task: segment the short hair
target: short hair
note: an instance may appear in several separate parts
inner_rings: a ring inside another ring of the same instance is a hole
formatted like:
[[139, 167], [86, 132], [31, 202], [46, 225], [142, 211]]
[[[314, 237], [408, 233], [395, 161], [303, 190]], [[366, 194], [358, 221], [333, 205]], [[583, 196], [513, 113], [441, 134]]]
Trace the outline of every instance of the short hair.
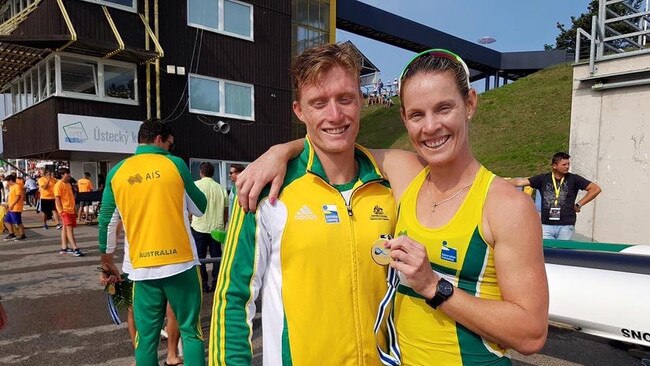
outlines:
[[58, 171], [61, 176], [65, 174], [70, 174], [70, 170], [67, 168], [59, 168], [59, 171]]
[[564, 152], [558, 152], [554, 154], [552, 160], [552, 164], [557, 164], [562, 160], [566, 160], [570, 159], [570, 155]]
[[89, 172], [84, 172], [84, 177], [88, 179], [92, 176], [91, 175]]
[[360, 73], [362, 61], [360, 54], [354, 48], [350, 43], [327, 43], [310, 48], [305, 51], [294, 59], [291, 71], [294, 89], [296, 92], [296, 99], [300, 99], [300, 87], [305, 84], [316, 84], [321, 75], [336, 66], [341, 66], [351, 74], [360, 86]]
[[173, 132], [169, 124], [163, 122], [159, 119], [150, 119], [143, 122], [140, 127], [138, 133], [138, 143], [145, 144], [149, 144], [153, 143], [156, 137], [160, 135], [164, 139], [162, 140], [167, 140], [169, 136], [173, 136]]
[[240, 173], [245, 169], [244, 165], [240, 164], [232, 164], [231, 167], [232, 168], [238, 173]]
[[200, 165], [200, 170], [201, 174], [205, 177], [212, 177], [214, 174], [214, 165], [209, 162], [202, 162]]
[[7, 175], [4, 179], [4, 181], [13, 182], [15, 182], [16, 178], [13, 174], [11, 174]]

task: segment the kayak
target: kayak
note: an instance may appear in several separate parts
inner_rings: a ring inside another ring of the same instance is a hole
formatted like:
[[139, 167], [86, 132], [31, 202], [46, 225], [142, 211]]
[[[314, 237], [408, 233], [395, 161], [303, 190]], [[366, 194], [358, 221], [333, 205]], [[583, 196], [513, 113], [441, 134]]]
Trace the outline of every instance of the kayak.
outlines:
[[595, 336], [650, 347], [650, 246], [551, 240], [544, 240], [544, 250], [549, 289], [549, 320]]

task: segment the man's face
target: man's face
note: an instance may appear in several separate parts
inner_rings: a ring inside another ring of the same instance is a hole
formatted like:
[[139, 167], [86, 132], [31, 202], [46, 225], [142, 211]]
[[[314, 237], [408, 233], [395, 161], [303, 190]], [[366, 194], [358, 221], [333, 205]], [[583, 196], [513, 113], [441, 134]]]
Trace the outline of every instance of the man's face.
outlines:
[[67, 183], [71, 181], [70, 180], [71, 175], [68, 173], [62, 173], [61, 176], [61, 180], [62, 180]]
[[567, 174], [569, 171], [570, 166], [570, 162], [569, 159], [563, 159], [558, 162], [559, 163], [553, 164], [552, 165], [552, 169], [557, 172], [563, 175]]
[[237, 177], [239, 173], [235, 168], [231, 167], [230, 166], [229, 172], [229, 176], [230, 178], [233, 183], [236, 183]]
[[293, 109], [296, 115], [306, 126], [307, 132], [316, 151], [327, 154], [335, 154], [352, 151], [359, 129], [361, 102], [361, 95], [357, 79], [342, 67], [338, 65], [321, 74], [316, 85], [308, 83], [300, 85], [300, 99], [293, 102]]
[[174, 147], [174, 137], [175, 136], [171, 135], [164, 139], [161, 135], [157, 135], [154, 141], [154, 145], [159, 147], [167, 151], [171, 151]]

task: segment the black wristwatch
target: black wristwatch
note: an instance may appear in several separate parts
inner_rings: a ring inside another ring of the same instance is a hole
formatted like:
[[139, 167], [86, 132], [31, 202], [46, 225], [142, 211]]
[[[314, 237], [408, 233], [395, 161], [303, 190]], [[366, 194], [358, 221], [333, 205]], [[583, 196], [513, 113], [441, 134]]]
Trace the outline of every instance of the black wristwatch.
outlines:
[[445, 301], [449, 299], [453, 295], [454, 289], [453, 285], [448, 281], [443, 278], [440, 278], [439, 283], [438, 281], [436, 292], [434, 296], [430, 299], [426, 299], [425, 302], [430, 306], [435, 309]]

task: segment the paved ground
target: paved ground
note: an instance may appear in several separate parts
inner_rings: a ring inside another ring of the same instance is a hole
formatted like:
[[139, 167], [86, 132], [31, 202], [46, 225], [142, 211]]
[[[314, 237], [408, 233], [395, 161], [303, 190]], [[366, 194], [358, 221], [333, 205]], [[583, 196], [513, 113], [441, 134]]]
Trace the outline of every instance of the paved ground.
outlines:
[[[24, 214], [28, 239], [21, 242], [0, 242], [0, 293], [4, 297], [3, 304], [9, 315], [9, 327], [0, 333], [0, 365], [116, 365], [130, 365], [133, 361], [132, 350], [125, 324], [118, 326], [112, 324], [107, 311], [106, 298], [98, 281], [98, 274], [95, 270], [99, 262], [96, 225], [81, 225], [76, 230], [79, 245], [86, 254], [83, 258], [58, 254], [60, 230], [43, 230], [35, 211], [29, 210]], [[608, 341], [566, 330], [551, 328], [546, 346], [540, 354], [528, 357], [514, 354], [513, 358], [516, 366], [542, 365], [547, 366], [614, 366], [640, 366], [641, 360], [620, 349], [611, 347]], [[204, 305], [202, 315], [203, 330], [207, 337], [213, 298], [210, 294], [204, 296]], [[256, 321], [253, 341], [256, 356], [252, 365], [261, 365], [261, 335]], [[162, 363], [166, 344], [162, 342], [159, 353]], [[117, 255], [116, 262], [121, 261], [122, 252]]]

